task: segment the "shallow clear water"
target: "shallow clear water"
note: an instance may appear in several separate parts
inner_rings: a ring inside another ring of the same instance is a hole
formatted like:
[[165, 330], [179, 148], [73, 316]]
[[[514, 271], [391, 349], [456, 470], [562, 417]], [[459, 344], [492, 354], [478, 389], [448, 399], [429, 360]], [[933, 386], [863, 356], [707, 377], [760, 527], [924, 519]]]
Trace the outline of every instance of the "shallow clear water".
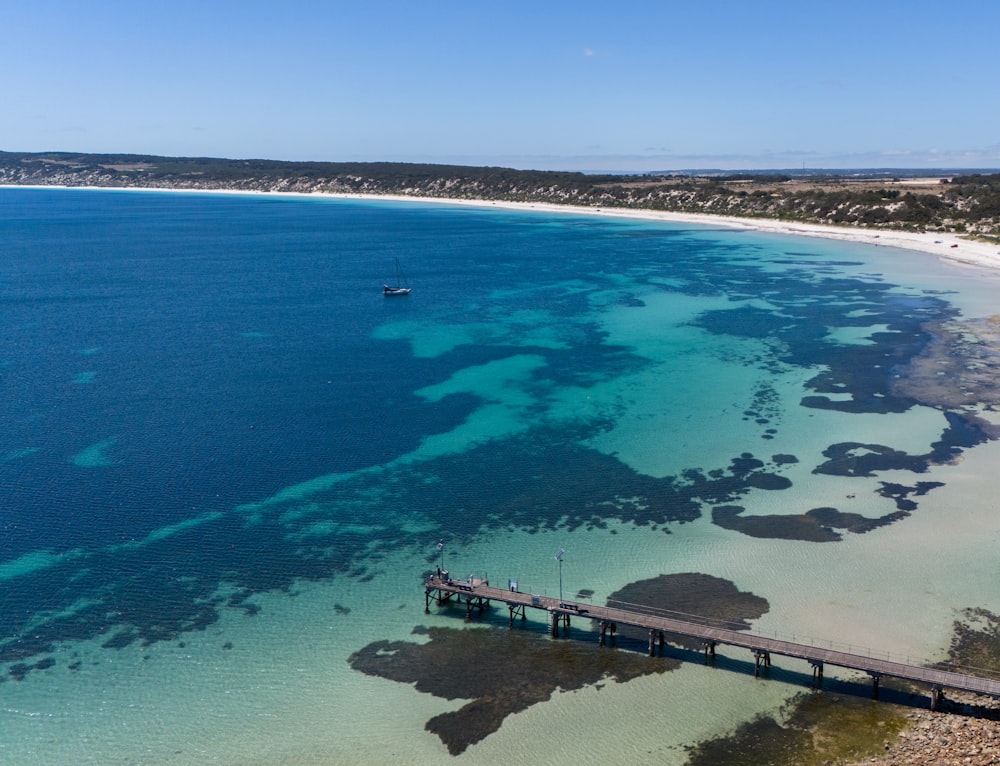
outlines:
[[[933, 658], [947, 647], [955, 609], [1000, 606], [989, 552], [1000, 534], [988, 502], [995, 445], [944, 411], [893, 396], [891, 378], [927, 343], [922, 323], [984, 314], [997, 287], [994, 277], [903, 251], [709, 228], [442, 205], [216, 195], [0, 189], [0, 387], [0, 536], [1, 759], [11, 763], [436, 763], [448, 754], [424, 723], [463, 704], [352, 670], [349, 656], [376, 640], [422, 641], [414, 626], [464, 627], [455, 611], [425, 613], [420, 577], [436, 564], [544, 593], [592, 591], [595, 603], [630, 582], [678, 571], [727, 578], [771, 604], [755, 631], [867, 646], [907, 657]], [[683, 745], [777, 708], [798, 686], [687, 666], [671, 673], [562, 694], [517, 715], [458, 759], [476, 763], [512, 759], [599, 763], [618, 759], [626, 740], [636, 763], [683, 762]], [[794, 540], [793, 519], [818, 507], [880, 519], [901, 509], [913, 503], [911, 514], [863, 534], [837, 528], [837, 542]], [[868, 472], [836, 462], [829, 451], [847, 443], [853, 456], [891, 448], [897, 459]], [[714, 513], [735, 505], [766, 523], [754, 537]], [[398, 257], [414, 292], [405, 298], [382, 298]], [[927, 539], [953, 566], [928, 578]], [[552, 554], [567, 550], [561, 572]]]

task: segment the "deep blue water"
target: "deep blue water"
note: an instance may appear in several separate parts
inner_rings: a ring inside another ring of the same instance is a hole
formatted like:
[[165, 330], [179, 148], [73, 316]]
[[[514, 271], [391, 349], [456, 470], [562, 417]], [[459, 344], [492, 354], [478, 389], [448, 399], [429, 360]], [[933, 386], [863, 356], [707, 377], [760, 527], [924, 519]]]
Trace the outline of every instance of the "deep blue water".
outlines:
[[[0, 606], [0, 659], [21, 675], [59, 640], [107, 635], [110, 649], [136, 640], [157, 641], [212, 622], [223, 607], [243, 608], [254, 591], [288, 588], [295, 578], [371, 577], [357, 552], [428, 544], [447, 522], [456, 538], [511, 524], [529, 530], [558, 523], [599, 527], [608, 517], [653, 526], [693, 519], [716, 504], [731, 521], [734, 503], [751, 491], [783, 489], [782, 466], [796, 459], [779, 453], [781, 412], [764, 387], [733, 416], [760, 424], [754, 445], [720, 443], [717, 460], [670, 478], [644, 476], [583, 444], [610, 425], [608, 411], [556, 423], [546, 415], [554, 391], [585, 387], [644, 369], [651, 360], [609, 339], [601, 308], [642, 307], [641, 291], [661, 291], [707, 304], [688, 324], [703, 336], [772, 343], [746, 366], [775, 375], [788, 368], [822, 368], [802, 406], [866, 413], [906, 412], [915, 402], [891, 396], [888, 371], [920, 352], [927, 339], [920, 323], [954, 314], [942, 297], [898, 290], [875, 275], [858, 276], [855, 262], [831, 260], [823, 249], [772, 252], [735, 234], [627, 222], [419, 205], [217, 195], [0, 189], [0, 492], [0, 566], [44, 551], [55, 563], [8, 579]], [[427, 436], [455, 430], [490, 396], [471, 389], [432, 400], [417, 393], [460, 373], [521, 355], [545, 362], [526, 378], [522, 429], [508, 437], [487, 439], [417, 463], [394, 462], [416, 450]], [[924, 452], [892, 456], [892, 466], [920, 471], [930, 455], [973, 445], [981, 435], [943, 424], [944, 439]], [[890, 327], [869, 346], [846, 347], [824, 342], [831, 327]], [[346, 478], [256, 511], [246, 509], [278, 493], [331, 474]], [[390, 278], [397, 257], [415, 291], [407, 298], [383, 299], [380, 284]], [[826, 466], [827, 472], [879, 469], [875, 463]], [[36, 624], [31, 637], [21, 630], [41, 613], [66, 612]], [[437, 340], [442, 347], [431, 355], [413, 349]], [[226, 603], [217, 593], [223, 582], [235, 591]]]
[[[268, 495], [282, 486], [333, 470], [348, 470], [388, 460], [435, 424], [413, 407], [387, 440], [379, 421], [406, 400], [413, 381], [430, 372], [410, 360], [405, 381], [395, 374], [402, 349], [370, 341], [373, 326], [389, 312], [406, 313], [412, 305], [385, 302], [374, 288], [391, 265], [384, 248], [408, 237], [406, 221], [394, 232], [393, 216], [363, 207], [315, 205], [215, 197], [8, 191], [3, 220], [4, 440], [7, 451], [34, 447], [39, 453], [4, 464], [9, 512], [4, 558], [13, 558], [40, 545], [54, 551], [99, 546], [136, 537], [200, 511], [223, 509]], [[109, 470], [80, 470], [70, 459], [93, 443], [108, 439]], [[91, 382], [78, 382], [77, 374], [94, 373]], [[44, 472], [45, 482], [23, 479]]]

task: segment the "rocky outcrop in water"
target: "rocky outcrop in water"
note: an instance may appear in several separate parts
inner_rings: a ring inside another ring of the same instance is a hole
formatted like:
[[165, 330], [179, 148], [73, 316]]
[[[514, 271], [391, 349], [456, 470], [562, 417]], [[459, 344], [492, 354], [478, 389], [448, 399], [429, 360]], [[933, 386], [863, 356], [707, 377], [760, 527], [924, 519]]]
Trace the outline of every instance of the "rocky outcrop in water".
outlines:
[[1000, 762], [1000, 702], [994, 700], [986, 701], [973, 695], [952, 693], [946, 712], [915, 710], [907, 714], [909, 725], [894, 738], [887, 739], [884, 744], [885, 754], [853, 762], [849, 766], [955, 766], [992, 766]]

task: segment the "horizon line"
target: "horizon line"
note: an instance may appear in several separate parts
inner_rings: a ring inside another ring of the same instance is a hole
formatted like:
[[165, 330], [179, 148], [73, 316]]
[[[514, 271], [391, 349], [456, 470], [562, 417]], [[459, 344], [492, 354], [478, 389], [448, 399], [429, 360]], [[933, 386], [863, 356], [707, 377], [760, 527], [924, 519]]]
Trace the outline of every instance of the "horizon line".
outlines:
[[63, 150], [23, 151], [0, 149], [0, 155], [64, 155], [151, 158], [156, 159], [206, 159], [233, 162], [261, 161], [285, 164], [367, 164], [438, 165], [446, 167], [489, 168], [500, 168], [530, 172], [573, 172], [589, 175], [726, 175], [740, 174], [763, 175], [824, 175], [875, 174], [919, 176], [951, 175], [961, 173], [1000, 174], [1000, 165], [984, 165], [944, 164], [929, 166], [866, 164], [842, 166], [820, 164], [795, 166], [778, 164], [765, 166], [754, 165], [726, 167], [716, 164], [692, 165], [684, 167], [654, 167], [642, 169], [587, 167], [563, 168], [520, 162], [506, 164], [470, 162], [471, 158], [450, 160], [410, 159], [345, 159], [337, 160], [315, 159], [279, 159], [262, 156], [246, 156], [242, 157], [202, 154], [155, 154], [130, 151], [120, 152]]

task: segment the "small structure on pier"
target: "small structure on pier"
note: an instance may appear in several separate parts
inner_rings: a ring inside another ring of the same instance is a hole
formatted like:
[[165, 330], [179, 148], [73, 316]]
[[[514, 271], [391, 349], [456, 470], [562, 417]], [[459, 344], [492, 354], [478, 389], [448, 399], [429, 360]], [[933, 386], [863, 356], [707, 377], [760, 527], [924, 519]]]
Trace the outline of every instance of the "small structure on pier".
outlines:
[[447, 586], [433, 590], [427, 587], [425, 594], [425, 613], [429, 611], [430, 603], [432, 599], [439, 605], [446, 603], [454, 599], [457, 603], [461, 603], [464, 594], [466, 607], [466, 622], [470, 621], [472, 612], [475, 609], [480, 617], [490, 605], [490, 598], [482, 596], [480, 589], [489, 587], [489, 580], [484, 576], [469, 575], [465, 580], [453, 580], [448, 571], [437, 568], [434, 580]]

